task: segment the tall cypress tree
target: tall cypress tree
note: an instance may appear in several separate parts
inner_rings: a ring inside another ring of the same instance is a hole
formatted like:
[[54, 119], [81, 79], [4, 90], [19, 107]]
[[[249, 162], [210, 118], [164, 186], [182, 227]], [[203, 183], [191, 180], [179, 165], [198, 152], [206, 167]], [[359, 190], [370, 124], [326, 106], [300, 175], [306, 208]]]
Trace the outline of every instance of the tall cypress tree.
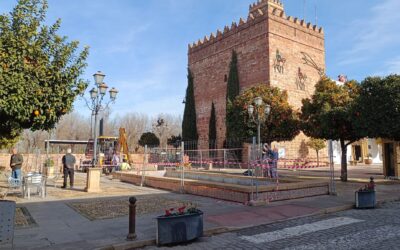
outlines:
[[188, 84], [186, 92], [186, 96], [184, 112], [182, 126], [182, 140], [185, 141], [193, 141], [198, 139], [197, 127], [196, 122], [196, 113], [195, 106], [194, 91], [194, 87], [193, 85], [194, 79], [191, 71], [188, 68]]
[[226, 95], [227, 102], [233, 102], [237, 95], [239, 95], [240, 90], [239, 79], [237, 63], [237, 54], [235, 50], [232, 50], [232, 54], [231, 59], [227, 85], [227, 97]]
[[[232, 139], [233, 137], [237, 136], [235, 132], [235, 126], [237, 121], [238, 113], [239, 111], [230, 108], [235, 98], [239, 95], [240, 89], [239, 76], [238, 72], [237, 59], [237, 55], [236, 51], [232, 50], [232, 54], [231, 59], [228, 80], [227, 84], [226, 107], [226, 140]], [[229, 146], [229, 143], [226, 144]]]
[[209, 149], [213, 149], [216, 148], [217, 131], [216, 128], [216, 114], [214, 102], [212, 102], [210, 119], [209, 122]]

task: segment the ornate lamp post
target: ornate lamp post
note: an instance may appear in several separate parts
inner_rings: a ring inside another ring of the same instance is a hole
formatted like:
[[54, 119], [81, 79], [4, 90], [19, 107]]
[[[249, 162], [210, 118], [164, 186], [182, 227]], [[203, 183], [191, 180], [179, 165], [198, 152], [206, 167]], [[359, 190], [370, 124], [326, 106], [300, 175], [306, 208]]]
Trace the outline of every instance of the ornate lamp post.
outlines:
[[257, 97], [253, 100], [254, 106], [251, 103], [248, 107], [248, 112], [249, 116], [257, 125], [257, 140], [259, 153], [261, 153], [261, 134], [260, 136], [261, 123], [264, 123], [269, 115], [271, 110], [271, 108], [269, 104], [265, 104], [262, 99], [261, 97]]
[[82, 92], [82, 96], [85, 101], [88, 108], [92, 111], [92, 115], [94, 115], [94, 141], [93, 156], [92, 165], [96, 167], [97, 161], [97, 133], [98, 113], [108, 108], [109, 104], [115, 102], [118, 91], [114, 87], [109, 90], [110, 100], [103, 107], [102, 103], [105, 95], [107, 91], [108, 87], [103, 81], [105, 76], [102, 72], [98, 71], [93, 75], [95, 83], [95, 87], [94, 87], [89, 91], [90, 97], [90, 101], [84, 98]]

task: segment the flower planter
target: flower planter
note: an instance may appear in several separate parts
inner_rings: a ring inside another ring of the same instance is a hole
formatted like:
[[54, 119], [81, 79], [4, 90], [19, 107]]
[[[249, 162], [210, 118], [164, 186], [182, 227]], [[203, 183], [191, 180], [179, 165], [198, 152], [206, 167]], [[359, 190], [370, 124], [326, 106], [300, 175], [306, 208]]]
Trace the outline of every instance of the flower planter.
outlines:
[[52, 178], [54, 175], [54, 167], [52, 166], [46, 167], [48, 166], [44, 167], [44, 173], [47, 177]]
[[356, 208], [374, 208], [376, 204], [375, 191], [356, 191], [355, 194], [355, 198]]
[[203, 235], [203, 212], [196, 212], [198, 213], [187, 214], [175, 216], [161, 216], [157, 217], [157, 236], [156, 240], [158, 245], [172, 244], [176, 244], [185, 242], [193, 240]]

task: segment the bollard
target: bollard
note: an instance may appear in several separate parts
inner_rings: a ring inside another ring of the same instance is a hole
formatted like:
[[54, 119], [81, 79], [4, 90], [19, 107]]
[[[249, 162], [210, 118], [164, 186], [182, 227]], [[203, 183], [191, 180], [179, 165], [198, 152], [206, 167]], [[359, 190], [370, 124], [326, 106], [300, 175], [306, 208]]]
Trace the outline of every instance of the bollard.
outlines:
[[129, 233], [127, 236], [127, 240], [135, 240], [137, 236], [136, 235], [135, 230], [136, 212], [136, 201], [137, 201], [135, 197], [130, 197], [129, 200]]

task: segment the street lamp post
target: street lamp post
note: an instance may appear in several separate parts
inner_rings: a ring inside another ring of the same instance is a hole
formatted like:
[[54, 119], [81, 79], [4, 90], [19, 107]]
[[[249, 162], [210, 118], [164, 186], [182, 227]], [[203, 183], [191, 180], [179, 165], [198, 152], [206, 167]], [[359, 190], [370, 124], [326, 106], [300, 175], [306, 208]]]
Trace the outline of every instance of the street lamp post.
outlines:
[[257, 137], [258, 149], [260, 155], [261, 153], [261, 123], [264, 123], [269, 115], [271, 110], [271, 108], [269, 104], [265, 104], [262, 99], [261, 97], [257, 97], [253, 100], [254, 106], [251, 103], [248, 107], [248, 112], [249, 116], [257, 125]]
[[88, 108], [92, 111], [92, 115], [94, 115], [94, 142], [93, 153], [92, 166], [96, 166], [97, 162], [97, 130], [98, 116], [99, 112], [104, 110], [108, 108], [109, 104], [115, 102], [118, 90], [113, 87], [109, 91], [110, 99], [103, 108], [102, 104], [103, 100], [108, 88], [108, 87], [103, 81], [105, 76], [102, 72], [98, 71], [93, 75], [95, 83], [95, 87], [92, 88], [89, 92], [91, 101], [87, 101], [83, 96], [84, 93], [81, 93], [82, 97], [85, 101]]

